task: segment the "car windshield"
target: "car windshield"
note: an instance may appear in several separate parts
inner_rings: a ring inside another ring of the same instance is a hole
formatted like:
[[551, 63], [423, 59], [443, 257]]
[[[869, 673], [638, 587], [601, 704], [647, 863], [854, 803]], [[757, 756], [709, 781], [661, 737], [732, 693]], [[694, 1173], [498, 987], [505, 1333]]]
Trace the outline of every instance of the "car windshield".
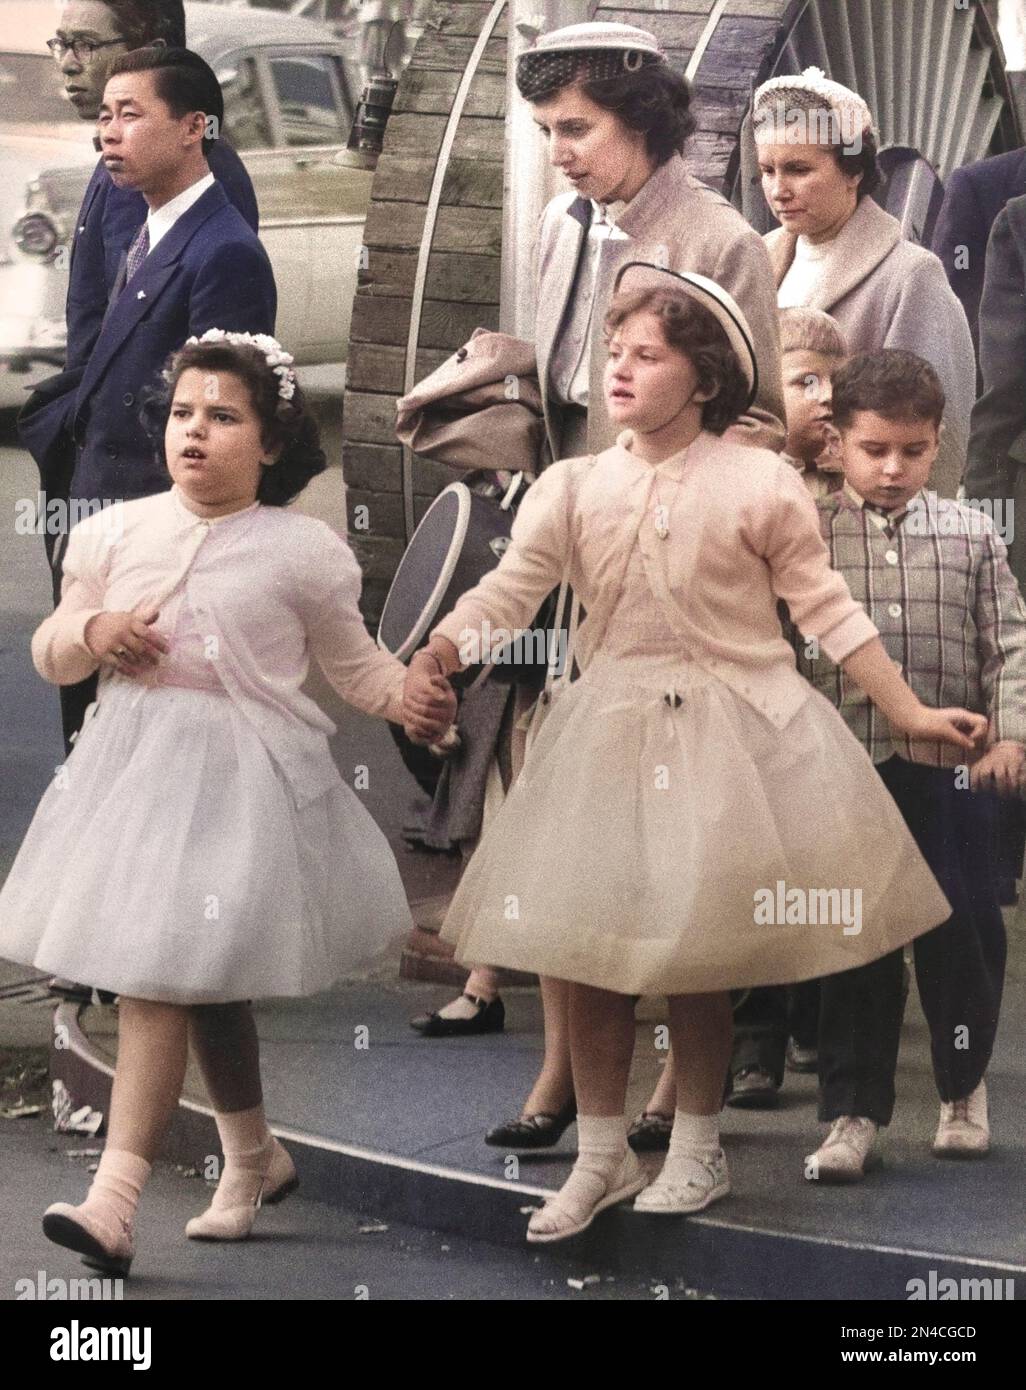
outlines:
[[74, 110], [61, 95], [60, 75], [57, 66], [48, 55], [0, 52], [0, 123], [7, 125], [31, 123], [48, 124], [78, 120]]

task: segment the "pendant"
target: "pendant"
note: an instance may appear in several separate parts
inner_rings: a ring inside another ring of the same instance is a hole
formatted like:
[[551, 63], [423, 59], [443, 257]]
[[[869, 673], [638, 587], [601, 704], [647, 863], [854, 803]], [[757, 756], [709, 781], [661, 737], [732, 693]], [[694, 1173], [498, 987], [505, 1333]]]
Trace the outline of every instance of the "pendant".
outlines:
[[669, 535], [668, 514], [668, 510], [666, 506], [662, 504], [658, 504], [655, 508], [655, 513], [654, 526], [657, 537], [661, 540], [665, 540]]

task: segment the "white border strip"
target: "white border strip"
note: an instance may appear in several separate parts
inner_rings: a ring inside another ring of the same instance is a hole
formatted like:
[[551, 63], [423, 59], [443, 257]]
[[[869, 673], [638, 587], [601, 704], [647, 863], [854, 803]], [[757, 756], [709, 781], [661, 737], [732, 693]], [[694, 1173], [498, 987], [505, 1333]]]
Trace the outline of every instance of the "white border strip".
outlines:
[[[360, 1148], [300, 1130], [272, 1125], [272, 1132], [275, 1136], [314, 1148], [367, 1162], [467, 1184], [480, 1188], [489, 1188], [530, 1197], [548, 1198], [555, 1191], [502, 1180], [404, 1157]], [[728, 1232], [837, 1248], [855, 1252], [866, 1252], [959, 1264], [1022, 1275], [1026, 1273], [1026, 1266], [957, 1253], [929, 1251], [801, 1233], [775, 1230], [703, 1216], [689, 1217], [689, 1223]], [[113, 1078], [113, 1069], [101, 1058], [79, 1039], [89, 1040], [76, 1023], [71, 1036], [70, 1050], [101, 1072]], [[178, 1103], [181, 1107], [213, 1120], [215, 1114], [210, 1108], [183, 1096]]]

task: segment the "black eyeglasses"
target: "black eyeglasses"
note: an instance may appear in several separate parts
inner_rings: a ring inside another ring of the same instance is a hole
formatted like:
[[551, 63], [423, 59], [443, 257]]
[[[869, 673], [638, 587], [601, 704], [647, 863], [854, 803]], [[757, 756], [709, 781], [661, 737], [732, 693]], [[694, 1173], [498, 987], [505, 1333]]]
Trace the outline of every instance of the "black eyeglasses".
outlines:
[[81, 63], [87, 63], [96, 51], [102, 48], [122, 44], [126, 41], [122, 38], [104, 41], [100, 41], [85, 39], [74, 39], [68, 42], [58, 37], [54, 37], [47, 41], [46, 45], [56, 61], [62, 61], [68, 51], [72, 52], [76, 60]]

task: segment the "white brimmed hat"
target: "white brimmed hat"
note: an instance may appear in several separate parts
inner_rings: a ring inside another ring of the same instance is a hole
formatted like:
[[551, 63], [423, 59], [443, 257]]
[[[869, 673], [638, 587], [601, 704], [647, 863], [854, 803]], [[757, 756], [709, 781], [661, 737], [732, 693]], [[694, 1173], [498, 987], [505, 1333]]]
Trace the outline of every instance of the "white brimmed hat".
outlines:
[[758, 390], [758, 368], [752, 332], [744, 315], [732, 296], [715, 281], [694, 272], [678, 272], [646, 262], [628, 262], [619, 272], [614, 283], [614, 294], [649, 289], [676, 289], [687, 294], [711, 313], [723, 328], [749, 388], [748, 406], [754, 401]]
[[528, 100], [580, 80], [603, 80], [618, 77], [666, 59], [656, 38], [647, 31], [630, 25], [602, 22], [587, 22], [563, 27], [538, 36], [517, 61], [516, 78], [519, 92]]

